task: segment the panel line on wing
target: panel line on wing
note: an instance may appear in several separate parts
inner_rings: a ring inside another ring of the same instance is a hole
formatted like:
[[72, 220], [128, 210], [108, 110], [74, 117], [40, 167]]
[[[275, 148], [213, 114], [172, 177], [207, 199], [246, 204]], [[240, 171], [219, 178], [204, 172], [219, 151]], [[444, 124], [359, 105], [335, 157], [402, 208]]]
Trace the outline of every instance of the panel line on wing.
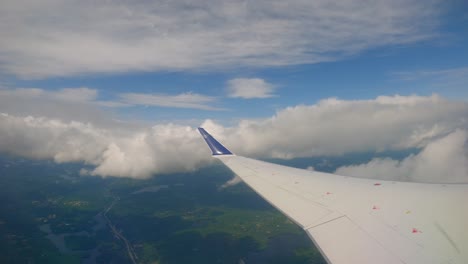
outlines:
[[[257, 191], [258, 187], [263, 186], [268, 186], [289, 195], [291, 197], [295, 197], [295, 201], [308, 206], [302, 210], [320, 210], [320, 213], [317, 211], [307, 219], [302, 218], [301, 220], [295, 219], [292, 214], [293, 212], [282, 206], [278, 206], [277, 204], [273, 204], [274, 207], [286, 215], [297, 224], [304, 229], [344, 216], [344, 214], [318, 202], [315, 200], [308, 197], [289, 188], [282, 186], [270, 181], [265, 177], [260, 177], [255, 174], [245, 174], [241, 177], [245, 183], [251, 187], [255, 192], [268, 201], [271, 201], [271, 197], [266, 196], [261, 192]], [[244, 165], [240, 166], [246, 170], [254, 172], [250, 166]], [[275, 194], [279, 196], [279, 193]], [[257, 186], [252, 186], [253, 184]]]
[[330, 222], [334, 221], [343, 217], [346, 217], [346, 215], [341, 215], [339, 216], [326, 221], [316, 224], [311, 225], [303, 228], [305, 230], [311, 229], [317, 227], [321, 225], [326, 224]]
[[460, 251], [457, 245], [449, 235], [445, 229], [437, 222], [434, 223], [434, 224], [439, 232], [443, 235], [443, 237], [447, 239], [447, 240], [450, 244], [455, 250], [456, 252], [460, 254]]

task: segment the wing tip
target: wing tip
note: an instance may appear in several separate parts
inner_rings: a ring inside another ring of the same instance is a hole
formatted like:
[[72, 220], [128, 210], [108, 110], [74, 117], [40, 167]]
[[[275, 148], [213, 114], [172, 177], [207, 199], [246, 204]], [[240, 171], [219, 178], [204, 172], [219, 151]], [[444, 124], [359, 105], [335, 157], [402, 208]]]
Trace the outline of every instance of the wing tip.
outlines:
[[224, 155], [235, 155], [220, 143], [203, 128], [198, 126], [198, 130], [211, 150], [213, 156]]

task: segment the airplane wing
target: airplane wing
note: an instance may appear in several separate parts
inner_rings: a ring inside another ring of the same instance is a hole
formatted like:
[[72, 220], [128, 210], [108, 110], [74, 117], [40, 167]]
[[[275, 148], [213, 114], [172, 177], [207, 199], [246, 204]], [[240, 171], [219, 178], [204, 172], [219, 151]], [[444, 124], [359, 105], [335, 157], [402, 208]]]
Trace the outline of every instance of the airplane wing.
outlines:
[[303, 228], [328, 262], [335, 264], [364, 263], [451, 263], [468, 263], [468, 184], [428, 184], [355, 178], [293, 168], [234, 155], [202, 128], [198, 129], [212, 151], [213, 156], [219, 159], [256, 192], [299, 226]]

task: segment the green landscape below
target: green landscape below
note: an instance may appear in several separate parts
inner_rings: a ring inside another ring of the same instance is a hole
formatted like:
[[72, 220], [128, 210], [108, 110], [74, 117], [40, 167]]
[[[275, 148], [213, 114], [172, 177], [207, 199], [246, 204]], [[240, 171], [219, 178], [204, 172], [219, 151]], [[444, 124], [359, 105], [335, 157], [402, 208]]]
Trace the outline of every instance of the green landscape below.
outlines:
[[0, 212], [0, 263], [294, 263], [325, 263], [321, 255], [303, 231], [242, 183], [228, 188], [220, 187], [233, 176], [231, 171], [218, 164], [190, 173], [160, 175], [144, 180], [124, 178], [104, 178], [92, 176], [79, 176], [84, 164], [56, 164], [50, 161], [34, 161], [5, 157], [0, 160], [0, 197], [2, 201]]

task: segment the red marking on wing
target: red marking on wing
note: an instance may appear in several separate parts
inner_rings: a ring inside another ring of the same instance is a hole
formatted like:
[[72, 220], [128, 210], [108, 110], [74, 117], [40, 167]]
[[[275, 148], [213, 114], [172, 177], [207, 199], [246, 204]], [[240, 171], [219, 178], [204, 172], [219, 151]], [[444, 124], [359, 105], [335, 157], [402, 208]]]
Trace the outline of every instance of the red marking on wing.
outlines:
[[380, 183], [374, 183], [374, 186], [380, 186], [382, 184]]

